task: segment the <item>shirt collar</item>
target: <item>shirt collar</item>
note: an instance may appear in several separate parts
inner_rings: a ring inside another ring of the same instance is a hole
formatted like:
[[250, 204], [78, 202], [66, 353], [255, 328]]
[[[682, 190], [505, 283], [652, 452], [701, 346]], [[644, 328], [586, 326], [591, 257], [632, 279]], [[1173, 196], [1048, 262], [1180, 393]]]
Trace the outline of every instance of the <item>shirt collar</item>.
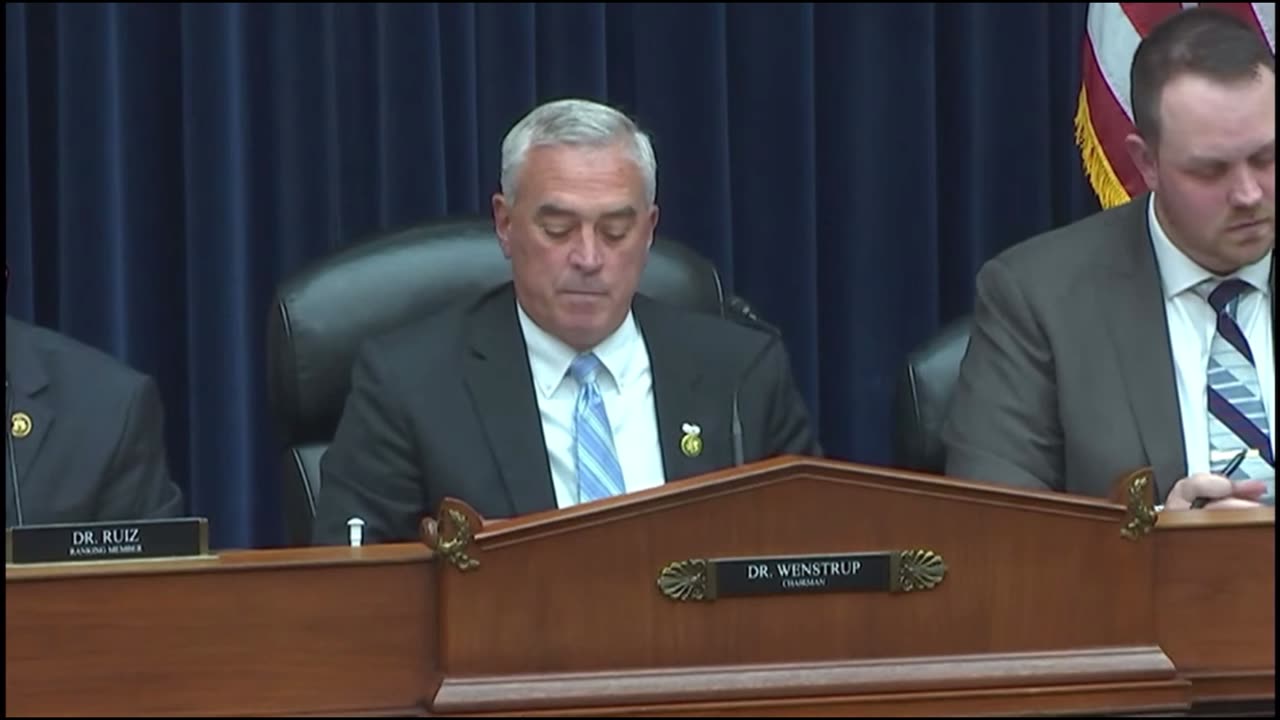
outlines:
[[[1194, 261], [1173, 244], [1161, 225], [1155, 211], [1155, 193], [1151, 193], [1148, 205], [1148, 223], [1166, 301], [1211, 279], [1223, 280], [1227, 278], [1216, 275]], [[1268, 251], [1261, 259], [1236, 271], [1227, 277], [1238, 277], [1263, 293], [1264, 297], [1269, 296], [1272, 251]]]
[[[526, 312], [517, 299], [516, 309], [525, 340], [534, 382], [543, 397], [551, 397], [566, 378], [571, 362], [579, 353], [561, 340], [539, 326]], [[601, 362], [603, 370], [597, 378], [603, 389], [611, 384], [614, 389], [623, 387], [633, 373], [633, 352], [640, 338], [639, 331], [632, 312], [628, 312], [620, 326], [610, 335], [588, 352], [593, 352]]]

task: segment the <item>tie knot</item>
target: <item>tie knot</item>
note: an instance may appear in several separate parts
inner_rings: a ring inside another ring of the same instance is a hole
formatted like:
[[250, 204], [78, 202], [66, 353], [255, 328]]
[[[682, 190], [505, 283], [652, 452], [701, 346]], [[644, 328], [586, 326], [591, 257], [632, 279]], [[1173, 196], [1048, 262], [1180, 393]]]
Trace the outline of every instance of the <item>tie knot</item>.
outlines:
[[1207, 300], [1217, 313], [1221, 314], [1236, 300], [1252, 287], [1246, 282], [1238, 278], [1231, 278], [1214, 284], [1214, 281], [1207, 281], [1203, 287], [1207, 295]]
[[571, 362], [569, 369], [570, 372], [580, 385], [589, 385], [595, 382], [596, 376], [601, 366], [600, 360], [592, 353], [589, 354], [579, 355]]

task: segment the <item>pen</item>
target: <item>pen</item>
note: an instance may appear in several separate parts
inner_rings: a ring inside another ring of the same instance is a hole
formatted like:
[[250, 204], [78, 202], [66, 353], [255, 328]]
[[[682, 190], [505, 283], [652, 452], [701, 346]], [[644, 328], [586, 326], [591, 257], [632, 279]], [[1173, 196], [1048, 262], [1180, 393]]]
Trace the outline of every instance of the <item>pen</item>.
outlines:
[[[1229, 479], [1231, 474], [1235, 472], [1247, 457], [1249, 448], [1244, 448], [1233, 457], [1220, 474]], [[1197, 497], [1191, 504], [1191, 509], [1199, 509], [1205, 507], [1211, 498]]]

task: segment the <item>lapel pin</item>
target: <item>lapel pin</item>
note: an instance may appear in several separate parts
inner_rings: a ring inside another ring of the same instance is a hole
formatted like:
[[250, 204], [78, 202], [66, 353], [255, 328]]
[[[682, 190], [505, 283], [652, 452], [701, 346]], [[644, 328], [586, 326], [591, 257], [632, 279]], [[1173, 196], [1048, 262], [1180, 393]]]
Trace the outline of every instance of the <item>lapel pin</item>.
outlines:
[[24, 438], [29, 435], [32, 428], [32, 422], [30, 416], [24, 412], [14, 412], [11, 417], [11, 435], [16, 438]]
[[684, 434], [681, 440], [680, 445], [682, 452], [688, 457], [697, 457], [701, 453], [703, 446], [703, 442], [700, 436], [701, 429], [697, 424], [683, 423], [682, 428]]

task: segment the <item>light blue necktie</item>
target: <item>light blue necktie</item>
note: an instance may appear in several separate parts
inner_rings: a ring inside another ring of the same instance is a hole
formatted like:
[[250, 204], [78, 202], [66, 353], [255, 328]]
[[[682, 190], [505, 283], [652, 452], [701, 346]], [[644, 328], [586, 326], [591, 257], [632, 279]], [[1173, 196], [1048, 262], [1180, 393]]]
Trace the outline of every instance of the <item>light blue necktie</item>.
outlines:
[[621, 494], [624, 488], [622, 472], [615, 450], [611, 428], [596, 380], [601, 364], [594, 354], [576, 356], [570, 366], [570, 372], [577, 381], [580, 389], [576, 404], [574, 426], [576, 466], [579, 488], [580, 501], [585, 502]]
[[1274, 463], [1265, 407], [1262, 398], [1253, 352], [1236, 320], [1236, 312], [1241, 296], [1253, 288], [1242, 280], [1232, 279], [1215, 284], [1211, 281], [1197, 288], [1216, 312], [1216, 331], [1212, 342], [1208, 366], [1207, 391], [1212, 472], [1221, 473], [1233, 454], [1244, 448], [1257, 450], [1231, 475], [1234, 480], [1271, 478], [1271, 488], [1263, 502], [1274, 503]]

